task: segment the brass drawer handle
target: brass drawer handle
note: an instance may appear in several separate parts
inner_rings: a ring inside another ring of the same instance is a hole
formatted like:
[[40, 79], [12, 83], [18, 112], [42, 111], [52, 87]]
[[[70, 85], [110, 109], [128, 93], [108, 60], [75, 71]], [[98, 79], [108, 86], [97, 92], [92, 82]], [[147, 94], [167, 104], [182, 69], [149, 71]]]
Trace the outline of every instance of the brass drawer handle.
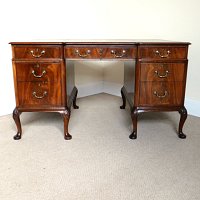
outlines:
[[32, 93], [35, 98], [40, 99], [44, 98], [47, 94], [47, 91], [44, 91], [42, 96], [38, 96], [36, 92], [35, 91]]
[[75, 54], [82, 58], [84, 58], [88, 56], [89, 54], [90, 56], [91, 51], [89, 50], [86, 51], [85, 54], [80, 54], [79, 50], [77, 48], [75, 51]]
[[168, 91], [167, 93], [166, 89], [163, 95], [159, 95], [157, 91], [155, 91], [153, 92], [156, 97], [160, 98], [164, 98], [168, 95]]
[[169, 57], [170, 53], [171, 53], [170, 50], [165, 51], [167, 50], [162, 50], [162, 52], [161, 52], [158, 50], [156, 50], [155, 53], [156, 54], [160, 56], [158, 57], [165, 58]]
[[111, 55], [112, 53], [114, 57], [117, 58], [121, 58], [126, 55], [126, 50], [122, 50], [121, 54], [118, 54], [115, 50], [111, 50]]
[[42, 50], [40, 53], [38, 47], [35, 51], [33, 50], [30, 51], [31, 55], [36, 58], [40, 58], [41, 56], [45, 54], [45, 50]]
[[46, 74], [46, 70], [43, 70], [41, 75], [39, 75], [35, 74], [35, 70], [32, 71], [33, 76], [37, 78], [41, 78], [42, 76]]
[[166, 78], [168, 75], [169, 71], [167, 70], [164, 72], [166, 73], [161, 75], [156, 69], [155, 74], [160, 78]]

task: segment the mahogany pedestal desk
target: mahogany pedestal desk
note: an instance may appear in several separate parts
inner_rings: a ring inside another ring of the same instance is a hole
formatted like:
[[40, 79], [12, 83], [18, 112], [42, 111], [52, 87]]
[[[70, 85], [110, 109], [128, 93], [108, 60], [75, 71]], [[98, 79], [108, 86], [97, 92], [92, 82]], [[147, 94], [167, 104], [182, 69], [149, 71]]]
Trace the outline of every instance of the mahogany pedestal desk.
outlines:
[[15, 140], [21, 139], [22, 132], [20, 117], [21, 112], [58, 112], [63, 116], [64, 124], [64, 137], [67, 141], [72, 138], [68, 130], [68, 125], [72, 106], [77, 110], [76, 100], [78, 91], [74, 82], [74, 61], [79, 60], [117, 60], [124, 61], [124, 84], [121, 90], [123, 105], [119, 108], [124, 109], [127, 101], [130, 107], [133, 127], [133, 131], [129, 137], [131, 139], [137, 139], [137, 122], [138, 114], [143, 112], [164, 111], [178, 111], [180, 114], [180, 119], [178, 131], [179, 138], [187, 138], [182, 130], [187, 116], [187, 111], [184, 105], [185, 90], [186, 84], [187, 62], [188, 47], [190, 43], [182, 42], [176, 42], [157, 40], [140, 40], [122, 40], [112, 41], [114, 40], [104, 41], [65, 41], [43, 42], [11, 42], [12, 50], [12, 61], [14, 77], [16, 103], [16, 107], [13, 112], [13, 117], [17, 127], [17, 133], [14, 137]]

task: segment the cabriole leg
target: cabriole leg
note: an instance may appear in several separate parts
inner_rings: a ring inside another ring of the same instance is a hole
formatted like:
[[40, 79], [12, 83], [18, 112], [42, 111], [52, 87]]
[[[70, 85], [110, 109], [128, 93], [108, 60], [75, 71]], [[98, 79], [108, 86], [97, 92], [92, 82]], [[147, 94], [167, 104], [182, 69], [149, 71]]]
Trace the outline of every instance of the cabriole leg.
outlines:
[[121, 107], [120, 105], [120, 109], [125, 109], [126, 105], [126, 100], [125, 96], [123, 92], [123, 87], [121, 90], [121, 94], [123, 103]]
[[65, 140], [69, 140], [73, 138], [72, 137], [69, 133], [68, 131], [68, 127], [70, 116], [70, 111], [66, 110], [62, 112], [61, 113], [63, 117], [64, 123], [64, 138]]
[[185, 107], [184, 107], [179, 110], [180, 116], [179, 126], [178, 133], [178, 137], [182, 139], [185, 139], [186, 137], [187, 136], [183, 133], [182, 128], [183, 130], [183, 126], [186, 120], [187, 116], [187, 111]]
[[131, 139], [137, 139], [137, 125], [138, 111], [137, 109], [136, 109], [132, 111], [131, 114], [132, 121], [133, 127], [133, 131], [131, 135], [128, 137]]
[[17, 127], [17, 133], [13, 138], [14, 140], [18, 140], [21, 139], [22, 131], [21, 127], [20, 116], [21, 112], [19, 112], [19, 111], [16, 107], [13, 112], [13, 118]]
[[78, 92], [78, 90], [75, 86], [76, 91], [75, 94], [73, 101], [73, 107], [74, 109], [78, 109], [80, 107], [76, 105], [76, 101]]

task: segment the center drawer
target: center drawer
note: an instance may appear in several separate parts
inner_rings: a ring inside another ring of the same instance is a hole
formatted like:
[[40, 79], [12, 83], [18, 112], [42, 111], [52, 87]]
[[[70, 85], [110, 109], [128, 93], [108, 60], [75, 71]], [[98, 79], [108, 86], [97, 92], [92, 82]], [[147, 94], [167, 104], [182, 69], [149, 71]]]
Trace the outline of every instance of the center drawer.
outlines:
[[78, 45], [72, 45], [74, 46], [69, 46], [65, 47], [65, 58], [68, 59], [132, 59], [136, 58], [136, 47], [128, 45], [124, 46], [120, 45], [121, 46], [107, 46], [99, 46], [98, 48], [94, 46], [90, 45], [86, 46]]

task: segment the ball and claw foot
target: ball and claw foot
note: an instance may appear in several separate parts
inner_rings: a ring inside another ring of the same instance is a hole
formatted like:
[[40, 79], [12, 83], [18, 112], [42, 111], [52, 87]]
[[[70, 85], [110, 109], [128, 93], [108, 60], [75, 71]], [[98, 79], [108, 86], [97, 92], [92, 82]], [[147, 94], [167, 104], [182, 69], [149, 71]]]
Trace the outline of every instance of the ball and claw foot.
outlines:
[[185, 139], [186, 137], [186, 135], [182, 132], [178, 134], [178, 137], [182, 139]]
[[125, 105], [122, 105], [121, 107], [120, 105], [120, 109], [125, 109]]
[[137, 135], [136, 132], [133, 132], [130, 136], [129, 134], [129, 138], [132, 139], [137, 139]]
[[21, 139], [21, 133], [18, 132], [13, 138], [14, 140], [18, 140]]
[[78, 107], [75, 103], [73, 106], [74, 109], [79, 109], [79, 105]]
[[65, 135], [64, 138], [66, 140], [71, 140], [72, 138], [72, 137], [69, 133]]

